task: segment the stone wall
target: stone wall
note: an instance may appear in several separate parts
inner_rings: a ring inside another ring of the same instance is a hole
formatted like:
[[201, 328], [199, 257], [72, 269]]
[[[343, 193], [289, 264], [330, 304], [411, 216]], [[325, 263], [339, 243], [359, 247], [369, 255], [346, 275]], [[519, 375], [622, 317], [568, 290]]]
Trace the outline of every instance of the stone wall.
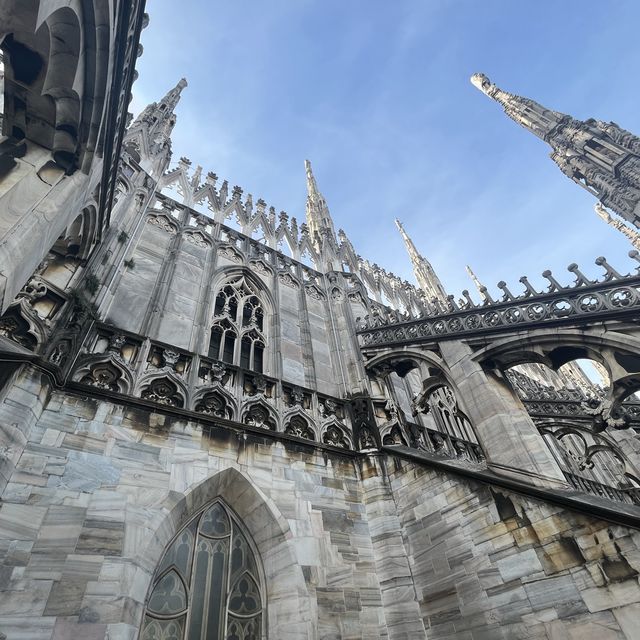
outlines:
[[264, 567], [268, 604], [269, 638], [335, 638], [365, 639], [387, 638], [377, 571], [357, 464], [347, 456], [324, 457], [321, 452], [269, 440], [243, 439], [228, 430], [204, 435], [198, 424], [98, 400], [54, 392], [36, 424], [27, 433], [24, 449], [7, 484], [0, 508], [0, 631], [10, 640], [61, 640], [69, 638], [122, 640], [136, 637], [150, 580], [166, 544], [189, 517], [215, 496], [222, 496], [247, 526], [259, 550]]
[[421, 613], [429, 640], [571, 639], [590, 640], [631, 640], [639, 637], [640, 597], [638, 574], [640, 567], [640, 532], [613, 525], [548, 504], [437, 471], [416, 467], [412, 462], [389, 461], [390, 478]]

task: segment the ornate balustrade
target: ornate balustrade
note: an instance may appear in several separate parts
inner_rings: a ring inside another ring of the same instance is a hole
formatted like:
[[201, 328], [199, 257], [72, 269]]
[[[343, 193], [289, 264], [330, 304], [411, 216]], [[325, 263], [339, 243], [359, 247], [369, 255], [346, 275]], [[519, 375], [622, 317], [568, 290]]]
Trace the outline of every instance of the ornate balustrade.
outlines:
[[[450, 295], [447, 307], [434, 300], [430, 313], [417, 318], [390, 310], [384, 315], [379, 309], [359, 322], [358, 333], [363, 347], [442, 340], [460, 336], [534, 328], [542, 325], [591, 323], [600, 319], [633, 317], [640, 312], [640, 277], [636, 274], [622, 275], [610, 266], [604, 258], [597, 258], [596, 263], [605, 269], [604, 278], [597, 282], [585, 277], [576, 265], [569, 265], [569, 271], [576, 275], [576, 281], [570, 286], [562, 286], [548, 270], [542, 274], [550, 283], [548, 290], [543, 292], [536, 291], [525, 276], [519, 280], [525, 285], [524, 293], [515, 297], [504, 282], [498, 284], [505, 294], [500, 301], [495, 301], [487, 295], [482, 304], [476, 304], [465, 290], [464, 299], [456, 303]], [[640, 254], [635, 250], [628, 254], [636, 260], [640, 260]]]

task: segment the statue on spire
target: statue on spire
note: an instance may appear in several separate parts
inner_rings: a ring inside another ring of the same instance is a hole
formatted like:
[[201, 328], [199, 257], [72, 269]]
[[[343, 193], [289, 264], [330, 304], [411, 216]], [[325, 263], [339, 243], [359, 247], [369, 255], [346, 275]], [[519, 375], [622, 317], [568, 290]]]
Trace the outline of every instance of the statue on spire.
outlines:
[[471, 83], [485, 94], [502, 105], [508, 116], [549, 144], [552, 149], [551, 157], [565, 175], [594, 195], [602, 204], [635, 226], [640, 227], [640, 139], [612, 122], [608, 123], [592, 119], [581, 121], [556, 111], [550, 110], [532, 100], [509, 93], [497, 87], [483, 74], [474, 74], [471, 78]]
[[422, 256], [417, 250], [411, 239], [406, 232], [401, 222], [396, 218], [395, 223], [403, 239], [412, 264], [415, 277], [419, 287], [425, 292], [429, 300], [435, 299], [442, 303], [447, 304], [447, 294], [441, 282], [429, 261]]

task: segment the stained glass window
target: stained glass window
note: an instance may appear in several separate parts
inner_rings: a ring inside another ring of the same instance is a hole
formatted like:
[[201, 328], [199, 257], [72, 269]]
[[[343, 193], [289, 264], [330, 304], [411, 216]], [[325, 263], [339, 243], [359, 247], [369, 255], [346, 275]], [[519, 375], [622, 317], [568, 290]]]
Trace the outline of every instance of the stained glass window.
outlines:
[[247, 536], [238, 520], [222, 500], [217, 499], [191, 520], [176, 536], [165, 551], [156, 571], [148, 597], [140, 636], [140, 640], [262, 640], [264, 604], [258, 561]]

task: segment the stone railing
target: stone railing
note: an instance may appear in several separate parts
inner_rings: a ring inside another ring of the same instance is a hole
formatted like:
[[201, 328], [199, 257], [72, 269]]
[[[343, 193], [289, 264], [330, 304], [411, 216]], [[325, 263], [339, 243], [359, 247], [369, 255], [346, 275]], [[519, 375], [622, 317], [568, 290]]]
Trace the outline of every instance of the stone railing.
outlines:
[[[476, 304], [465, 290], [465, 299], [457, 303], [450, 295], [448, 309], [435, 305], [434, 313], [418, 318], [403, 316], [391, 311], [385, 316], [377, 309], [375, 316], [368, 316], [359, 322], [358, 331], [362, 347], [430, 340], [436, 340], [463, 335], [528, 328], [548, 324], [571, 322], [590, 322], [640, 310], [640, 278], [637, 274], [621, 275], [610, 266], [603, 257], [595, 261], [606, 270], [601, 281], [588, 280], [574, 264], [568, 270], [576, 275], [576, 281], [570, 286], [561, 286], [548, 270], [542, 275], [551, 283], [547, 292], [536, 291], [524, 276], [520, 280], [525, 286], [525, 293], [515, 297], [504, 282], [498, 284], [505, 294], [499, 302], [486, 297], [483, 304]], [[629, 255], [640, 262], [640, 256], [637, 251], [631, 251]]]

